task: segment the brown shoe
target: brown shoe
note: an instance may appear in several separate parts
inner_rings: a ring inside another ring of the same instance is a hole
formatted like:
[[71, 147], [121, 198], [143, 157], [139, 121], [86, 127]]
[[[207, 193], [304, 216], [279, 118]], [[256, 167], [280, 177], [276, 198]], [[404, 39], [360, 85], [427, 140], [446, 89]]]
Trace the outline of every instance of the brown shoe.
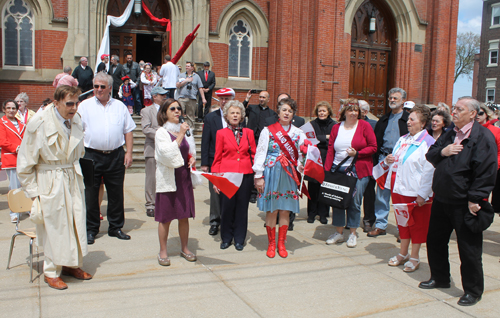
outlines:
[[370, 237], [376, 237], [380, 235], [386, 235], [386, 230], [378, 229], [380, 228], [375, 228], [375, 229], [367, 233], [367, 236]]
[[197, 259], [195, 255], [191, 253], [187, 254], [181, 251], [180, 254], [180, 256], [184, 258], [188, 261], [191, 262], [195, 262]]
[[45, 275], [44, 279], [44, 283], [45, 281], [49, 286], [50, 287], [55, 289], [62, 290], [67, 289], [68, 287], [60, 277], [52, 278], [46, 277]]
[[62, 270], [62, 274], [65, 275], [74, 277], [81, 280], [88, 280], [92, 279], [92, 275], [86, 272], [79, 268], [74, 268], [63, 266]]

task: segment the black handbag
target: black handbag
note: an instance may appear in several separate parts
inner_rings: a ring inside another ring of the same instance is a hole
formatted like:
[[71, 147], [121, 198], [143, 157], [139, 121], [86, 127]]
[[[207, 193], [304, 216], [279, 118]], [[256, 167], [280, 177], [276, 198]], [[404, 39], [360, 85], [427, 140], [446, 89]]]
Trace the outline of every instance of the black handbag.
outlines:
[[357, 152], [351, 164], [345, 169], [346, 174], [336, 171], [351, 157], [347, 156], [341, 163], [339, 163], [333, 172], [329, 171], [325, 171], [325, 177], [323, 182], [320, 187], [319, 196], [319, 201], [335, 208], [342, 209], [347, 209], [354, 195], [358, 178], [351, 175], [352, 170], [355, 164], [357, 157]]

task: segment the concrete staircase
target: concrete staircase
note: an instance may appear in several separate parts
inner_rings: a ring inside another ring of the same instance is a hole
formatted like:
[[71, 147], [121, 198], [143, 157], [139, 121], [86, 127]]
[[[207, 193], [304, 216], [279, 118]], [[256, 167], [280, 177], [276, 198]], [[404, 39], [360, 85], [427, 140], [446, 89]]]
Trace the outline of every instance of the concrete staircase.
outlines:
[[[127, 173], [145, 172], [144, 144], [146, 138], [142, 131], [141, 120], [141, 116], [134, 115], [132, 117], [137, 127], [133, 132], [134, 143], [133, 146], [133, 162], [131, 167], [127, 169]], [[202, 133], [203, 123], [195, 123], [194, 135], [197, 155], [198, 159], [196, 163], [197, 170], [199, 169], [201, 161], [200, 157], [201, 155], [201, 137]]]

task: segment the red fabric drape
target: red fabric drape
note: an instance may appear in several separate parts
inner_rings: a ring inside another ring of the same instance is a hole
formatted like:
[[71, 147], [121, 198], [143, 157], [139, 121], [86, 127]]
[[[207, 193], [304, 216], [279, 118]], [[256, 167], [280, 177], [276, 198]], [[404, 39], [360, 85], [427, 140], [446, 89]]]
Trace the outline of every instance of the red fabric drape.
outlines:
[[178, 62], [187, 49], [191, 44], [197, 36], [196, 32], [200, 26], [200, 24], [199, 23], [191, 33], [187, 35], [184, 41], [174, 57], [172, 58], [171, 62], [175, 64]]
[[171, 55], [172, 46], [171, 27], [171, 22], [170, 20], [165, 18], [159, 19], [152, 15], [152, 14], [144, 2], [145, 1], [141, 1], [142, 7], [144, 11], [152, 21], [160, 23], [162, 26], [166, 26], [166, 32], [168, 32], [169, 36], [169, 55]]

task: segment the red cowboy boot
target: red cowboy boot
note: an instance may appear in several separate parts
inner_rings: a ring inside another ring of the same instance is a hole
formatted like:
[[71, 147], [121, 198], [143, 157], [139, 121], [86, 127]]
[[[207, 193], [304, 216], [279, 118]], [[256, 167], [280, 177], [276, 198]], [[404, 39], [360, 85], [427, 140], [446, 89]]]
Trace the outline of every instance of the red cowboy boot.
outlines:
[[285, 245], [286, 238], [288, 227], [287, 225], [282, 225], [284, 226], [279, 227], [278, 240], [278, 253], [280, 257], [285, 258], [288, 256]]
[[274, 258], [275, 257], [276, 245], [276, 231], [275, 227], [272, 228], [268, 226], [266, 226], [266, 227], [268, 238], [269, 243], [268, 248], [266, 255], [270, 258]]

